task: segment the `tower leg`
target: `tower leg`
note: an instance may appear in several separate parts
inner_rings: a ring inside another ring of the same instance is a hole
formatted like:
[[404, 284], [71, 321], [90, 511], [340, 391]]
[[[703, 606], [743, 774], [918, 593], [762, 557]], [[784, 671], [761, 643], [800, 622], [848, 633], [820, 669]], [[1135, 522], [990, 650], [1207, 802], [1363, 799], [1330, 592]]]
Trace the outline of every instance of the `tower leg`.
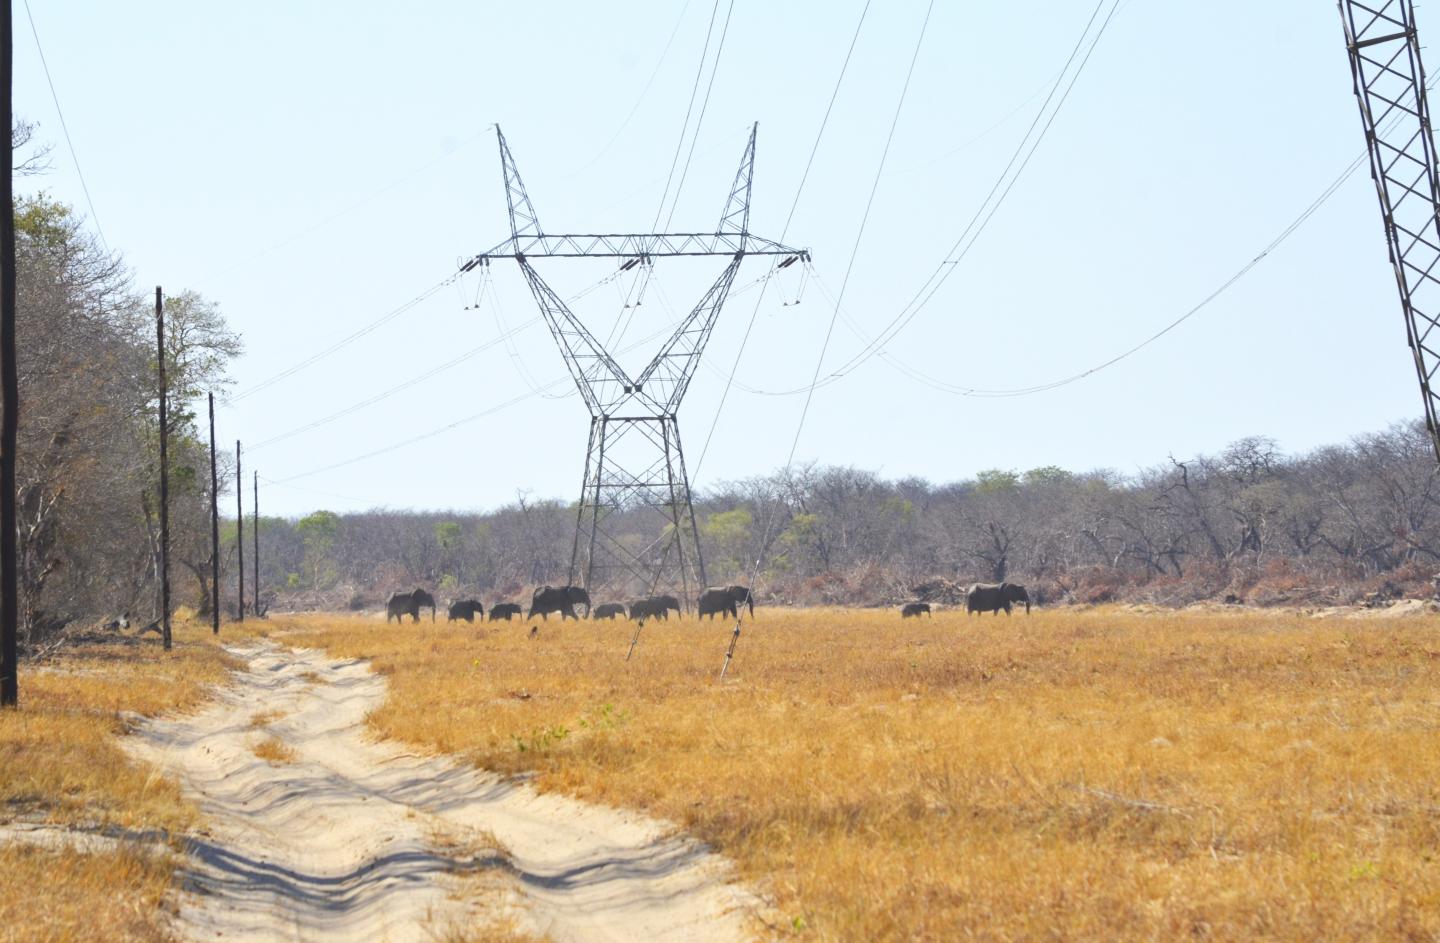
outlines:
[[704, 585], [704, 564], [676, 420], [673, 415], [601, 416], [592, 421], [591, 441], [572, 550], [572, 580], [581, 577], [593, 596], [607, 590], [613, 593], [673, 592], [684, 596], [687, 611], [692, 604], [692, 586]]
[[586, 453], [581, 495], [577, 510], [577, 519], [567, 580], [567, 585], [576, 585], [578, 557], [586, 505], [585, 497], [590, 491], [590, 476], [596, 444], [598, 419], [592, 415], [589, 439]]
[[605, 460], [606, 438], [608, 431], [608, 417], [599, 417], [599, 431], [595, 438], [595, 449], [593, 497], [591, 508], [592, 515], [587, 554], [584, 581], [587, 591], [592, 586], [594, 579], [595, 553], [595, 540], [601, 525], [601, 496], [602, 484], [605, 478]]
[[698, 573], [697, 589], [703, 589], [708, 583], [689, 481], [679, 434], [678, 421], [672, 418], [674, 442], [679, 466], [679, 474], [685, 507], [688, 515], [694, 547], [694, 556]]
[[[669, 496], [669, 515], [673, 532], [673, 544], [676, 551], [682, 594], [687, 610], [690, 604], [689, 583], [686, 572], [684, 548], [684, 527], [681, 510], [677, 501], [677, 492], [675, 484], [675, 466], [678, 453], [678, 428], [673, 417], [665, 417], [661, 422], [665, 453], [666, 474]], [[657, 568], [657, 578], [663, 573], [665, 562], [668, 558], [668, 546]], [[675, 434], [672, 447], [672, 426]], [[681, 485], [683, 493], [684, 485], [683, 479]]]

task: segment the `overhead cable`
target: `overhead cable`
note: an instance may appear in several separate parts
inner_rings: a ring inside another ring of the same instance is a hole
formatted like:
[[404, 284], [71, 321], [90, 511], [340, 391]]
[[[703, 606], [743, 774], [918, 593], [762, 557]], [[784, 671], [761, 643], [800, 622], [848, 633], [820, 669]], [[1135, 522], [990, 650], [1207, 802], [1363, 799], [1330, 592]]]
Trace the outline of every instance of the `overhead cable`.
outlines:
[[[871, 0], [865, 1], [813, 143], [780, 237], [781, 244], [785, 241], [813, 165], [870, 7]], [[765, 278], [740, 343], [692, 475], [692, 480], [698, 478], [731, 388], [734, 384], [737, 371], [751, 335], [768, 285], [769, 275], [778, 270], [772, 260], [770, 272]], [[780, 265], [790, 264], [788, 259]]]
[[[25, 0], [26, 13], [36, 44], [37, 50], [67, 146], [90, 213], [90, 219], [94, 226], [103, 246], [108, 254], [109, 248], [102, 228], [69, 131], [38, 33], [29, 2]], [[9, 128], [4, 131], [9, 134]]]
[[[814, 377], [818, 378], [839, 313], [844, 293], [854, 266], [898, 123], [933, 11], [934, 0], [930, 0], [908, 68], [877, 169], [851, 252], [845, 275], [816, 364]], [[805, 426], [813, 396], [814, 382], [812, 378], [811, 394], [807, 396], [799, 418], [783, 474], [789, 474]], [[755, 586], [765, 551], [769, 543], [778, 514], [772, 514], [757, 554], [749, 586]], [[738, 643], [741, 624], [738, 615], [720, 674], [720, 680], [724, 679]]]

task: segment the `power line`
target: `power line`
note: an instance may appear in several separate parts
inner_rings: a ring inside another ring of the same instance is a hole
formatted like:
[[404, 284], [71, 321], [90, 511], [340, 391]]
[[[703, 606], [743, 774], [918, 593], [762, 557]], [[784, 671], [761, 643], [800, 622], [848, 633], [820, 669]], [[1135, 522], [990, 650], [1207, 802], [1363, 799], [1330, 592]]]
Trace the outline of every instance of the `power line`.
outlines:
[[[264, 440], [250, 447], [251, 451], [285, 440], [317, 428], [373, 405], [472, 359], [479, 354], [509, 340], [514, 335], [540, 322], [541, 318], [537, 316], [516, 328], [473, 348], [438, 366], [427, 368], [426, 372], [413, 377], [382, 392], [316, 420]], [[531, 384], [532, 393], [541, 392]]]
[[619, 138], [639, 109], [665, 61], [687, 13], [692, 0], [686, 0], [656, 64], [636, 101], [622, 123], [607, 143], [591, 159], [566, 176], [572, 177], [587, 169], [607, 153]]
[[[284, 484], [367, 460], [438, 436], [496, 413], [538, 395], [543, 395], [558, 386], [570, 381], [571, 377], [558, 377], [535, 390], [526, 392], [501, 403], [442, 426], [397, 442], [318, 468], [274, 481], [275, 484]], [[674, 330], [674, 323], [621, 349], [618, 353], [624, 354]]]
[[[1110, 358], [1083, 370], [1050, 381], [1018, 388], [982, 388], [961, 386], [932, 376], [882, 350], [876, 355], [894, 369], [915, 381], [943, 392], [964, 396], [997, 398], [1025, 396], [1057, 389], [1086, 378], [1124, 360], [1162, 338], [1205, 308], [1261, 263], [1318, 211], [1368, 160], [1367, 152], [1362, 152], [1259, 252], [1197, 303], [1160, 329], [1133, 346]], [[794, 395], [806, 391], [804, 387], [778, 393], [756, 389], [737, 383], [744, 391], [766, 395]], [[855, 333], [864, 339], [856, 321], [842, 310], [842, 315]], [[827, 298], [834, 298], [817, 272], [815, 281]], [[839, 375], [832, 375], [827, 382], [839, 379]]]
[[708, 106], [725, 44], [734, 4], [734, 0], [730, 0], [713, 62], [705, 96], [691, 136], [690, 148], [672, 199], [670, 211], [666, 220], [666, 230], [670, 228], [686, 178], [693, 159], [694, 152]]
[[451, 157], [470, 145], [482, 139], [494, 129], [493, 123], [484, 131], [461, 142], [442, 154], [310, 225], [292, 232], [288, 236], [225, 268], [207, 275], [194, 284], [201, 285], [219, 278], [321, 229], [342, 218]]
[[[855, 49], [872, 0], [866, 0], [863, 7], [810, 152], [782, 231], [779, 241], [784, 242], [807, 182], [821, 142]], [[737, 371], [757, 319], [758, 313], [765, 295], [765, 284], [761, 289], [744, 333], [693, 473], [692, 480], [698, 478], [730, 391], [734, 384]], [[776, 263], [772, 262], [770, 273], [774, 274]]]
[[1337, 178], [1295, 219], [1255, 256], [1192, 307], [1148, 337], [1117, 355], [1077, 373], [1048, 382], [1020, 388], [998, 389], [968, 388], [937, 379], [882, 352], [881, 358], [912, 379], [943, 392], [976, 397], [1015, 397], [1053, 390], [1084, 379], [1125, 359], [1163, 337], [1206, 307], [1263, 261], [1319, 209], [1368, 160], [1368, 152], [1355, 161]]
[[656, 231], [669, 193], [675, 169], [678, 164], [679, 156], [683, 147], [700, 81], [702, 76], [720, 0], [714, 2], [700, 61], [698, 66], [681, 132], [672, 161], [655, 219], [651, 228]]
[[336, 498], [358, 504], [369, 504], [372, 508], [380, 506], [380, 502], [337, 493], [331, 491], [290, 484], [282, 481], [278, 481], [262, 476], [257, 476], [258, 480], [267, 484], [282, 487], [290, 490]]
[[[518, 347], [513, 341], [514, 334], [532, 325], [543, 322], [543, 317], [538, 315], [527, 321], [514, 331], [510, 330], [498, 300], [498, 292], [491, 290], [487, 297], [498, 328], [502, 331], [500, 338], [504, 341], [507, 354], [521, 379], [532, 392], [543, 397], [558, 399], [570, 394], [562, 394], [551, 397], [540, 390]], [[482, 292], [485, 285], [492, 283], [488, 265], [482, 276]], [[601, 283], [610, 279], [606, 277]]]
[[[1000, 207], [1043, 140], [1060, 111], [1099, 41], [1121, 4], [1116, 0], [1067, 84], [1065, 79], [1090, 34], [1105, 0], [1098, 1], [1043, 103], [1003, 169], [960, 235], [931, 274], [896, 316], [844, 363], [821, 380], [817, 378], [809, 385], [786, 390], [764, 390], [737, 383], [745, 391], [767, 395], [808, 395], [815, 389], [837, 382], [865, 362], [909, 324], [918, 312], [924, 308], [953, 273]], [[863, 338], [864, 334], [847, 316], [847, 323]], [[1066, 89], [1055, 101], [1062, 84]]]
[[[934, 0], [930, 0], [905, 78], [882, 153], [857, 233], [841, 288], [816, 364], [815, 375], [800, 415], [783, 474], [789, 475], [808, 415], [815, 384], [814, 379], [818, 379], [843, 299], [843, 295], [854, 266], [898, 123], [933, 11]], [[767, 525], [765, 535], [759, 547], [750, 582], [752, 588], [756, 583], [765, 550], [769, 543], [778, 514], [773, 514]], [[738, 617], [719, 677], [724, 679], [739, 639], [741, 624]]]
[[[423, 441], [468, 424], [516, 404], [535, 395], [531, 392], [526, 392], [498, 405], [470, 415], [441, 427], [371, 451], [315, 469], [278, 480], [276, 484], [288, 484], [297, 480], [330, 471], [376, 457]], [[548, 389], [564, 382], [566, 378], [560, 378], [543, 388]]]
[[[690, 139], [690, 147], [671, 201], [670, 211], [664, 227], [669, 230], [691, 164], [722, 54], [734, 4], [731, 0], [717, 45], [705, 96]], [[622, 308], [623, 323], [617, 318], [618, 334], [613, 327], [611, 333], [615, 342], [622, 341], [633, 321], [636, 311], [643, 301], [644, 292], [649, 283], [651, 265], [641, 266], [645, 271], [638, 273], [632, 285], [632, 292], [636, 284], [640, 285], [638, 298], [632, 306], [627, 294], [625, 307], [629, 312], [627, 316]], [[697, 71], [696, 81], [675, 157], [678, 159], [679, 151], [683, 144], [699, 80], [702, 74], [710, 37], [707, 31], [706, 47], [702, 54], [700, 67]], [[656, 219], [657, 227], [670, 187], [670, 178], [668, 177]], [[713, 31], [713, 20], [720, 0], [716, 0], [716, 4], [712, 12], [711, 27]], [[673, 159], [670, 174], [673, 178], [675, 164]], [[612, 343], [611, 337], [607, 336], [606, 344]]]
[[[90, 217], [105, 249], [109, 252], [108, 242], [105, 237], [78, 158], [48, 65], [28, 0], [25, 0], [26, 14], [36, 43], [37, 49], [67, 145], [71, 157], [90, 212]], [[9, 134], [9, 128], [4, 131]]]
[[260, 382], [246, 390], [229, 398], [228, 403], [232, 404], [245, 399], [303, 370], [373, 332], [382, 326], [396, 319], [458, 280], [461, 273], [457, 271], [401, 305], [327, 347]]
[[[544, 320], [537, 315], [511, 330], [500, 317], [502, 333], [484, 343], [442, 364], [358, 403], [353, 404], [326, 416], [256, 444], [252, 449], [259, 448], [314, 429], [381, 401], [442, 373], [501, 343], [505, 343], [510, 350], [513, 337]], [[610, 274], [568, 299], [572, 302], [588, 294], [616, 276]], [[481, 276], [482, 280], [473, 307], [478, 309], [486, 287], [492, 283], [487, 269]], [[527, 380], [533, 394], [558, 399], [570, 394], [551, 396], [536, 386], [532, 380]], [[498, 306], [495, 300], [496, 292], [490, 291], [487, 295], [499, 318]]]
[[[1052, 125], [1119, 7], [1121, 0], [1115, 0], [1057, 103], [1007, 183], [1006, 177], [1025, 148], [1026, 143], [1049, 104], [1090, 30], [1104, 2], [1099, 0], [1058, 80], [1024, 138], [978, 210], [935, 271], [912, 300], [875, 338], [835, 372], [836, 377], [842, 376], [874, 355], [875, 350], [898, 335], [929, 302], [953, 273], [997, 212], [1027, 166]], [[960, 248], [969, 236], [969, 243]]]
[[817, 362], [810, 389], [807, 394], [790, 452], [785, 466], [787, 470], [793, 465], [794, 458], [808, 414], [814, 391], [843, 301], [883, 173], [883, 171], [913, 75], [914, 68], [927, 31], [935, 0], [930, 0], [922, 26], [906, 75], [874, 180], [870, 191], [857, 234]]

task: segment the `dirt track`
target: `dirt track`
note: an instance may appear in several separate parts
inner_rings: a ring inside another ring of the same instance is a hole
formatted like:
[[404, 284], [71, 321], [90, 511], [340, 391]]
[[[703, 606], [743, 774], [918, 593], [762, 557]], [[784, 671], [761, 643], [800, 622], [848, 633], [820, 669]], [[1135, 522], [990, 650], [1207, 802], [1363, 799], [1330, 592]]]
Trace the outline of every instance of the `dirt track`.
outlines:
[[[364, 718], [383, 704], [386, 684], [361, 661], [336, 662], [315, 651], [292, 651], [264, 643], [232, 651], [250, 663], [208, 708], [190, 717], [147, 721], [127, 743], [134, 754], [176, 776], [207, 817], [208, 829], [191, 843], [179, 911], [180, 934], [193, 940], [430, 940], [451, 929], [470, 929], [498, 919], [555, 940], [743, 940], [746, 913], [754, 898], [726, 881], [725, 863], [692, 842], [668, 837], [664, 823], [533, 791], [439, 757], [422, 757], [366, 736]], [[265, 761], [253, 749], [273, 737], [294, 754], [288, 760]]]

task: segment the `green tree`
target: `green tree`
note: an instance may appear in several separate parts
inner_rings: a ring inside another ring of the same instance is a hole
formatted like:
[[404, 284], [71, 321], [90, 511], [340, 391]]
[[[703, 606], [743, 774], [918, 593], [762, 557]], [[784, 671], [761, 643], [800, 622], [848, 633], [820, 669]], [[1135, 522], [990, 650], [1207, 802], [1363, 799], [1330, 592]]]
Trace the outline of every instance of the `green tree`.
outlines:
[[701, 528], [708, 560], [715, 574], [726, 573], [735, 575], [744, 569], [744, 557], [752, 538], [753, 515], [743, 507], [732, 510], [712, 513], [705, 521]]
[[1066, 484], [1074, 481], [1074, 475], [1070, 472], [1057, 466], [1051, 465], [1030, 469], [1023, 474], [1023, 483], [1028, 486], [1052, 484]]
[[461, 526], [457, 522], [438, 522], [433, 525], [433, 530], [438, 544], [442, 550], [451, 550], [458, 546], [461, 538]]
[[979, 472], [976, 477], [975, 491], [982, 493], [990, 493], [1010, 491], [1014, 490], [1020, 483], [1020, 478], [1013, 470], [987, 469]]
[[330, 557], [340, 530], [340, 519], [335, 513], [321, 509], [297, 521], [296, 530], [301, 537], [304, 548], [304, 565], [312, 589], [320, 589], [335, 579], [335, 569]]

